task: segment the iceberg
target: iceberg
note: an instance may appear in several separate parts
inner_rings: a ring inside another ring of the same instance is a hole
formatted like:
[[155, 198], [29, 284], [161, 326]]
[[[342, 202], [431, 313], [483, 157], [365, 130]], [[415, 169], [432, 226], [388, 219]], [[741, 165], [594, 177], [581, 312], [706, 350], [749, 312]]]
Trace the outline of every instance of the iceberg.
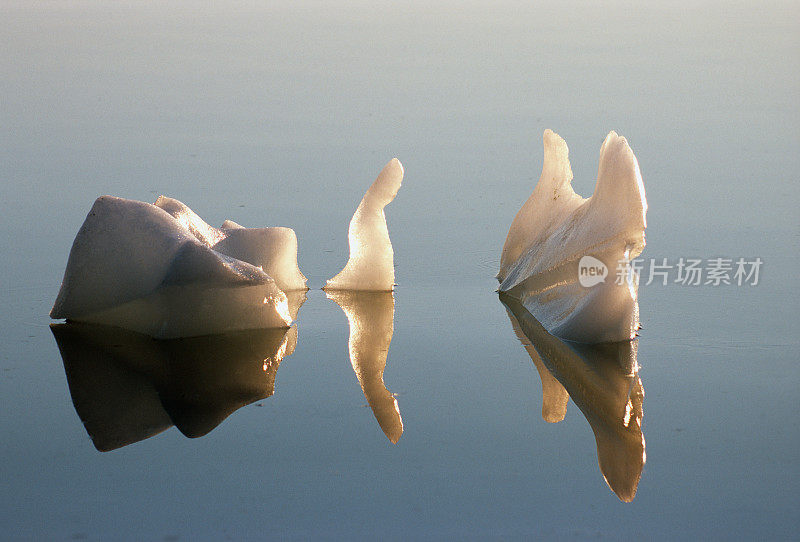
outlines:
[[[210, 226], [179, 200], [160, 196], [154, 204], [103, 195], [96, 200], [73, 243], [60, 291], [50, 314], [51, 318], [109, 325], [128, 329], [158, 338], [169, 338], [199, 335], [242, 329], [288, 327], [304, 297], [305, 279], [297, 265], [297, 238], [291, 228], [245, 228], [227, 220], [220, 229]], [[286, 292], [302, 292], [291, 295], [292, 307]]]
[[611, 131], [601, 146], [597, 181], [593, 195], [586, 200], [574, 192], [567, 145], [561, 137], [548, 129], [543, 134], [544, 158], [541, 177], [532, 194], [514, 218], [502, 250], [499, 273], [500, 291], [518, 299], [550, 333], [563, 339], [587, 343], [599, 343], [633, 339], [639, 327], [638, 300], [638, 276], [631, 270], [630, 261], [641, 253], [644, 248], [647, 204], [638, 162], [625, 138]]
[[394, 158], [383, 169], [363, 197], [350, 222], [348, 231], [349, 259], [343, 270], [327, 282], [323, 289], [327, 297], [339, 305], [348, 320], [350, 331], [348, 345], [351, 364], [370, 407], [383, 432], [392, 443], [397, 443], [403, 432], [403, 424], [396, 399], [384, 384], [383, 375], [393, 334], [394, 312], [394, 274], [393, 251], [384, 212], [385, 206], [394, 200], [403, 180], [404, 170], [398, 159]]
[[646, 458], [645, 441], [642, 429], [644, 390], [638, 373], [637, 340], [598, 344], [582, 344], [566, 342], [548, 333], [530, 312], [516, 298], [500, 293], [500, 300], [505, 306], [514, 331], [536, 366], [542, 380], [542, 416], [548, 423], [556, 423], [564, 419], [570, 396], [590, 425], [595, 437], [599, 468], [608, 486], [624, 503], [634, 500]]
[[188, 438], [205, 436], [239, 408], [270, 396], [274, 393], [276, 374], [283, 359], [293, 353], [297, 341], [296, 328], [245, 330], [225, 334], [155, 341], [149, 336], [116, 327], [80, 323], [52, 324], [51, 329], [60, 350], [73, 405], [96, 449], [102, 452], [110, 451], [150, 438], [174, 426]]
[[392, 292], [357, 291], [336, 290], [326, 292], [326, 296], [338, 304], [348, 319], [350, 332], [348, 344], [351, 364], [370, 407], [383, 432], [392, 443], [397, 443], [403, 432], [403, 423], [395, 396], [386, 388], [383, 377], [389, 349], [393, 334], [394, 312], [394, 298]]
[[267, 274], [274, 279], [278, 287], [283, 291], [306, 290], [306, 279], [300, 271], [297, 261], [298, 245], [296, 234], [292, 228], [284, 227], [246, 228], [230, 220], [224, 221], [221, 228], [217, 229], [207, 224], [187, 206], [179, 201], [161, 195], [154, 204], [163, 209], [177, 220], [185, 227], [201, 242], [216, 252], [261, 268]]
[[400, 162], [395, 157], [387, 164], [367, 191], [352, 218], [348, 228], [349, 258], [347, 264], [336, 276], [328, 280], [324, 290], [351, 290], [392, 291], [394, 284], [393, 248], [390, 240], [384, 212], [384, 207], [394, 199], [402, 183], [404, 171]]

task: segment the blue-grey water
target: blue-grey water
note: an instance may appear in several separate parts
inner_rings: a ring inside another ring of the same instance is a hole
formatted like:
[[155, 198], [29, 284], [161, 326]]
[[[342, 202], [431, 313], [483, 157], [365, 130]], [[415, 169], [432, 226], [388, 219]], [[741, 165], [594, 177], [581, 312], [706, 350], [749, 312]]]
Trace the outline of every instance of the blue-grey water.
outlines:
[[[797, 203], [800, 168], [800, 9], [795, 2], [695, 2], [642, 6], [625, 3], [393, 3], [185, 4], [30, 3], [7, 0], [0, 5], [0, 409], [0, 526], [6, 539], [158, 540], [299, 538], [366, 539], [500, 538], [791, 539], [797, 537], [800, 469], [798, 280], [800, 225]], [[204, 437], [189, 439], [175, 428], [110, 452], [97, 451], [75, 408], [48, 314], [58, 290], [72, 241], [94, 199], [104, 193], [153, 202], [162, 193], [184, 201], [213, 225], [229, 218], [246, 226], [285, 225], [297, 230], [301, 267], [313, 289], [340, 270], [347, 257], [347, 223], [365, 189], [393, 155], [406, 166], [403, 187], [386, 211], [396, 264], [394, 331], [383, 378], [402, 415], [403, 433], [395, 445], [386, 437], [369, 407], [348, 357], [348, 320], [336, 304], [315, 288], [298, 314], [296, 349], [275, 372], [274, 394], [235, 411]], [[640, 308], [644, 326], [638, 344], [646, 460], [633, 502], [621, 502], [602, 478], [593, 429], [573, 402], [559, 424], [543, 421], [540, 375], [513, 330], [494, 280], [507, 227], [539, 178], [543, 129], [556, 130], [569, 144], [576, 191], [587, 197], [593, 190], [600, 144], [611, 128], [626, 137], [638, 158], [649, 202], [646, 258], [762, 259], [758, 285], [641, 285]]]

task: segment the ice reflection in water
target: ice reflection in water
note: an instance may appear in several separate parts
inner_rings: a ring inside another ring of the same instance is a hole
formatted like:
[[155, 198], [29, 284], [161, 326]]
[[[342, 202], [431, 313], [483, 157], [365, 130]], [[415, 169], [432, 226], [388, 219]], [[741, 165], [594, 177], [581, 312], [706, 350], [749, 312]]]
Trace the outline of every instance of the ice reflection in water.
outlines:
[[[211, 431], [236, 410], [273, 394], [277, 369], [284, 358], [292, 354], [297, 344], [297, 328], [270, 328], [188, 338], [160, 340], [135, 332], [115, 327], [81, 323], [51, 324], [62, 356], [69, 388], [76, 411], [98, 451], [110, 451], [151, 437], [175, 425], [187, 437], [200, 437]], [[394, 299], [392, 292], [329, 291], [325, 294], [342, 308], [350, 324], [349, 351], [352, 366], [377, 421], [391, 442], [396, 443], [404, 430], [396, 399], [384, 386], [383, 374], [393, 333]], [[293, 319], [306, 298], [305, 292], [292, 292], [288, 297]]]
[[566, 342], [548, 333], [517, 299], [501, 293], [500, 300], [505, 306], [515, 332], [536, 366], [542, 380], [543, 400], [542, 415], [546, 422], [557, 423], [565, 417], [568, 398], [572, 398], [589, 423], [595, 435], [600, 469], [609, 487], [622, 501], [629, 502], [634, 499], [646, 457], [642, 424], [644, 391], [638, 374], [637, 341], [633, 341], [588, 345]]
[[187, 437], [194, 438], [206, 435], [237, 409], [273, 394], [277, 369], [283, 359], [294, 351], [297, 339], [297, 328], [252, 330], [190, 338], [162, 340], [118, 328], [88, 324], [68, 323], [50, 325], [62, 356], [73, 404], [96, 448], [101, 451], [110, 451], [151, 437], [174, 425]]
[[394, 298], [392, 292], [357, 291], [347, 290], [327, 290], [326, 295], [338, 304], [348, 319], [350, 328], [349, 345], [350, 361], [367, 400], [381, 428], [392, 443], [397, 443], [403, 432], [403, 424], [396, 399], [384, 384], [383, 375], [393, 334], [394, 310]]

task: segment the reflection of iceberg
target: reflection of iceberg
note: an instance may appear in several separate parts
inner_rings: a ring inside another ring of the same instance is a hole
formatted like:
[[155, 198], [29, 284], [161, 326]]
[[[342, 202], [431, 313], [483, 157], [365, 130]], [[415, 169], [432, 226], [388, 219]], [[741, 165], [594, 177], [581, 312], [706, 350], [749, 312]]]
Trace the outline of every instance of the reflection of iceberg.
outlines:
[[[518, 298], [549, 332], [564, 339], [592, 343], [633, 339], [638, 327], [637, 278], [628, 268], [627, 263], [640, 254], [644, 246], [646, 199], [637, 160], [625, 139], [611, 131], [601, 147], [597, 184], [593, 195], [587, 199], [580, 198], [571, 187], [572, 175], [566, 142], [554, 133], [547, 129], [544, 134], [544, 162], [541, 177], [531, 196], [517, 214], [510, 228], [503, 248], [499, 274], [500, 290]], [[602, 279], [598, 282], [585, 280], [598, 271]]]
[[348, 236], [350, 255], [347, 264], [341, 272], [327, 282], [325, 290], [339, 290], [337, 289], [388, 291], [393, 289], [394, 281], [393, 252], [383, 208], [394, 199], [401, 184], [404, 172], [401, 163], [395, 158], [387, 164], [365, 194], [350, 222]]
[[112, 325], [163, 338], [198, 335], [240, 329], [287, 327], [292, 321], [286, 291], [305, 290], [305, 280], [297, 266], [297, 239], [290, 228], [244, 228], [228, 221], [222, 229], [212, 228], [181, 202], [160, 196], [155, 205], [107, 196], [97, 199], [74, 241], [61, 288], [51, 313], [52, 318]]
[[562, 420], [566, 409], [567, 392], [583, 413], [592, 428], [596, 440], [599, 465], [607, 484], [622, 501], [630, 502], [635, 496], [646, 457], [642, 427], [644, 391], [638, 373], [636, 341], [626, 341], [596, 345], [567, 343], [548, 333], [517, 299], [501, 293], [499, 298], [507, 308], [512, 326], [542, 375], [543, 397], [542, 415], [548, 423]]
[[559, 380], [554, 377], [543, 362], [541, 357], [534, 346], [521, 329], [516, 317], [509, 310], [509, 316], [514, 331], [534, 363], [541, 380], [542, 392], [542, 418], [549, 423], [557, 423], [565, 419], [569, 395]]
[[326, 296], [337, 303], [347, 316], [350, 328], [349, 347], [350, 360], [366, 398], [380, 426], [391, 442], [396, 443], [404, 430], [396, 399], [385, 387], [383, 374], [393, 333], [394, 309], [393, 287], [394, 283], [393, 251], [383, 208], [394, 199], [402, 183], [404, 171], [396, 157], [385, 166], [363, 197], [349, 224], [348, 235], [350, 253], [348, 262], [342, 271], [325, 283]]
[[101, 451], [108, 451], [146, 439], [174, 425], [189, 438], [206, 435], [232, 413], [243, 406], [272, 395], [277, 370], [283, 358], [293, 352], [296, 342], [296, 328], [249, 330], [220, 335], [168, 340], [156, 340], [141, 334], [113, 327], [88, 324], [69, 323], [50, 326], [61, 353], [74, 406], [96, 448]]
[[386, 389], [383, 378], [389, 348], [393, 335], [394, 301], [392, 292], [336, 291], [329, 291], [325, 294], [340, 306], [348, 319], [350, 328], [349, 349], [351, 363], [367, 400], [380, 426], [391, 442], [397, 443], [403, 431], [403, 424], [397, 403], [393, 395]]

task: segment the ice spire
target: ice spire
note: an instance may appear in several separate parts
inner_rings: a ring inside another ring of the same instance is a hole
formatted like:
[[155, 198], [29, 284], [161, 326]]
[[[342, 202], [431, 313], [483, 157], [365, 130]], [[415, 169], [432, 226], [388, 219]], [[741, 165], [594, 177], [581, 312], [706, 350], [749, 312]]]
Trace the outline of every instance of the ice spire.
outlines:
[[[593, 196], [583, 200], [571, 187], [572, 176], [566, 142], [553, 132], [547, 129], [544, 134], [544, 163], [540, 181], [513, 221], [503, 248], [499, 273], [500, 290], [520, 299], [525, 307], [554, 335], [573, 341], [592, 343], [633, 339], [638, 328], [638, 278], [626, 265], [644, 249], [647, 205], [638, 163], [625, 138], [610, 131], [601, 147], [597, 181]], [[586, 260], [605, 272], [600, 279], [589, 284], [581, 279], [582, 266]]]
[[342, 271], [326, 283], [325, 290], [358, 290], [389, 291], [393, 289], [394, 282], [393, 252], [383, 208], [394, 199], [401, 185], [404, 171], [400, 162], [395, 157], [387, 164], [367, 191], [352, 218], [349, 226], [348, 237], [350, 254], [348, 262]]

